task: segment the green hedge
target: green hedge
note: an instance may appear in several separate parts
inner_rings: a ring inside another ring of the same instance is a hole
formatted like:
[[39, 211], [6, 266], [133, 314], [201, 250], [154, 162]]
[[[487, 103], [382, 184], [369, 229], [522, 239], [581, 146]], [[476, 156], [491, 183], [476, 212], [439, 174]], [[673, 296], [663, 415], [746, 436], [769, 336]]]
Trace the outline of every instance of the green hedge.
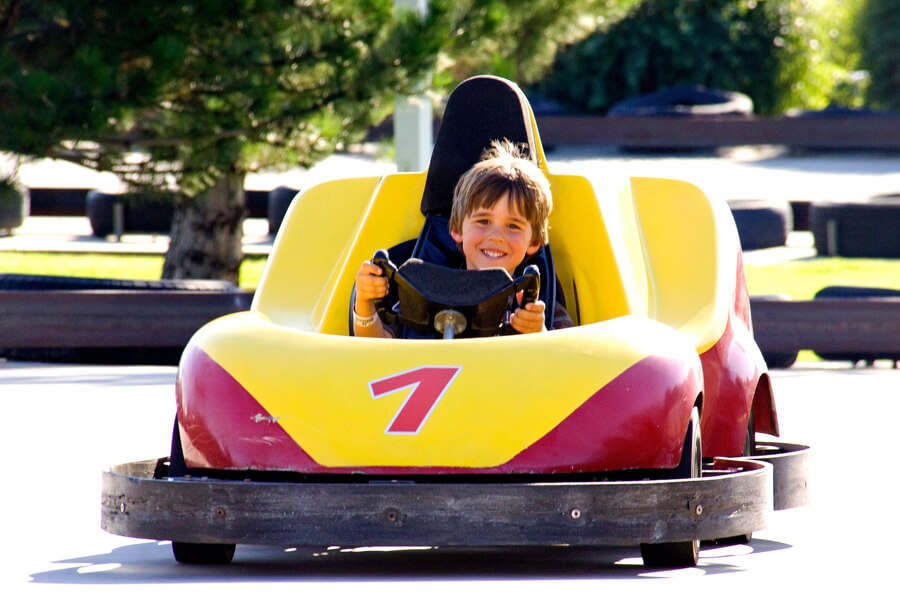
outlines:
[[900, 110], [900, 3], [896, 0], [863, 0], [858, 23], [862, 50], [861, 66], [869, 72], [869, 85], [867, 97], [869, 106], [873, 108], [892, 110]]
[[[697, 85], [745, 93], [753, 99], [757, 114], [777, 114], [794, 107], [822, 108], [829, 103], [829, 95], [835, 84], [834, 78], [822, 66], [822, 45], [829, 43], [811, 0], [647, 0], [622, 20], [559, 53], [550, 76], [533, 90], [561, 103], [568, 111], [584, 113], [603, 113], [616, 101], [675, 85]], [[832, 28], [831, 36], [840, 37]]]

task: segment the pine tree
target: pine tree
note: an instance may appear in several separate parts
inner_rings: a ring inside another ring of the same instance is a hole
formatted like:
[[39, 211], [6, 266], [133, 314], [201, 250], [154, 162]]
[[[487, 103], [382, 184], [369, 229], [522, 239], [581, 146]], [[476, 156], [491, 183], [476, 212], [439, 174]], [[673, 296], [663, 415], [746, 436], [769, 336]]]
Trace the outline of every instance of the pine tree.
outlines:
[[263, 167], [309, 165], [359, 138], [390, 111], [395, 95], [414, 91], [427, 73], [435, 72], [439, 58], [456, 69], [445, 83], [479, 71], [524, 78], [539, 70], [558, 35], [570, 36], [574, 22], [594, 10], [606, 10], [607, 1], [553, 2], [520, 3], [509, 0], [431, 0], [427, 17], [395, 11], [393, 0], [174, 0], [170, 2], [122, 2], [118, 0], [46, 0], [40, 3], [21, 0], [0, 0], [0, 150], [27, 156], [64, 159], [98, 170], [112, 171], [135, 187], [170, 191], [176, 198], [175, 218], [163, 278], [219, 278], [237, 281], [241, 257], [244, 176]]

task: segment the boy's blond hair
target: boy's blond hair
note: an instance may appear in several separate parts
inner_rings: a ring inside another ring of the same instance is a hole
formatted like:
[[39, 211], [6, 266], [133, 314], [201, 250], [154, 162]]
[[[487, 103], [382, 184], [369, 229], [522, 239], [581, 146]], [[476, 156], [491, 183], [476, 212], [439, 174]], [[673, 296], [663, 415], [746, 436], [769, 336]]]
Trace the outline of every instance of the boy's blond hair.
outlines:
[[522, 148], [505, 139], [501, 141], [495, 140], [483, 153], [480, 160], [461, 177], [454, 190], [450, 220], [450, 229], [457, 233], [461, 232], [464, 219], [478, 209], [492, 207], [506, 191], [509, 195], [509, 200], [532, 227], [532, 244], [545, 245], [548, 241], [548, 218], [553, 205], [549, 182], [541, 169], [524, 156]]

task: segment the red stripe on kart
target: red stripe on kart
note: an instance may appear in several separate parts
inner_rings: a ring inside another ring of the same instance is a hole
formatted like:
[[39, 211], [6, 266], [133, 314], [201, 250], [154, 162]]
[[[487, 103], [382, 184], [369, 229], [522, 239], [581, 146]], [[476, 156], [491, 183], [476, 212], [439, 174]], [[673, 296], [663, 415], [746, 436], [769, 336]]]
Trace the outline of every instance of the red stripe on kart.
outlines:
[[652, 355], [638, 362], [602, 388], [551, 431], [502, 467], [501, 471], [562, 473], [674, 467], [678, 464], [684, 440], [684, 434], [691, 409], [701, 389], [702, 379], [698, 371], [679, 361]]
[[185, 459], [188, 467], [228, 469], [287, 470], [308, 471], [318, 466], [248, 391], [206, 353], [197, 347], [190, 347], [183, 358], [177, 385], [178, 416]]
[[701, 384], [700, 372], [683, 363], [657, 356], [649, 357], [637, 363], [599, 390], [551, 431], [507, 463], [492, 468], [430, 467], [373, 467], [329, 468], [317, 463], [296, 443], [240, 384], [202, 350], [192, 348], [186, 356], [179, 384], [179, 419], [182, 429], [185, 459], [189, 467], [225, 469], [287, 470], [308, 473], [343, 473], [358, 472], [373, 475], [485, 474], [496, 473], [555, 473], [674, 467], [679, 461], [687, 419]]

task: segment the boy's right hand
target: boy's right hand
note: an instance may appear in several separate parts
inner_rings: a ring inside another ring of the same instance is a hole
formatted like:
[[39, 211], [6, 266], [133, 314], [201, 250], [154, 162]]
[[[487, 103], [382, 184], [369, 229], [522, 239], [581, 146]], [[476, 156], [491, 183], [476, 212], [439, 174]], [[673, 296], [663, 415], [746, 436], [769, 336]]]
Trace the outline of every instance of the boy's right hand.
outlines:
[[388, 294], [389, 284], [387, 277], [384, 276], [381, 268], [368, 260], [363, 262], [356, 277], [356, 301], [355, 305], [356, 313], [362, 317], [367, 317], [375, 313], [374, 300], [384, 297]]

